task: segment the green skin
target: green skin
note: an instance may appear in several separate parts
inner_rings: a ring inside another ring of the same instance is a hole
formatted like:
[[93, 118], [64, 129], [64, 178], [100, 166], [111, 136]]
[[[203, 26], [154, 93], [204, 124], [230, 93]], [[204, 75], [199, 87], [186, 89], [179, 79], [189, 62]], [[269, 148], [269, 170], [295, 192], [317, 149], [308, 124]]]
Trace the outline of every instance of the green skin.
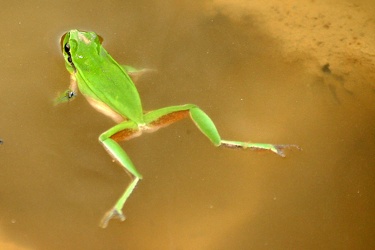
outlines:
[[129, 66], [121, 66], [111, 57], [101, 44], [97, 35], [93, 32], [83, 32], [76, 30], [70, 30], [65, 36], [62, 45], [62, 49], [67, 69], [71, 75], [70, 88], [54, 101], [57, 104], [71, 100], [76, 96], [77, 88], [94, 108], [113, 119], [117, 124], [100, 135], [99, 140], [112, 158], [120, 164], [131, 177], [131, 182], [114, 206], [106, 213], [101, 221], [100, 226], [105, 228], [113, 217], [125, 221], [122, 209], [126, 201], [142, 177], [118, 142], [129, 140], [146, 132], [152, 132], [189, 116], [201, 132], [217, 147], [239, 148], [255, 150], [265, 150], [273, 152], [285, 158], [283, 149], [298, 146], [292, 145], [279, 145], [222, 140], [212, 120], [199, 108], [193, 104], [188, 104], [168, 107], [144, 113], [139, 94], [132, 80], [148, 70], [137, 70]]

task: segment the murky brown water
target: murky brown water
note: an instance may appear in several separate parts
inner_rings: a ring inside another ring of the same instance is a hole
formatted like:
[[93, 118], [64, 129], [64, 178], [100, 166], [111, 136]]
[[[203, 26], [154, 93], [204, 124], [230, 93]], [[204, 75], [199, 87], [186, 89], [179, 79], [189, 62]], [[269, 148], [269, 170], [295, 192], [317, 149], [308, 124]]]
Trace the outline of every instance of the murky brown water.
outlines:
[[[1, 164], [0, 181], [0, 249], [371, 249], [375, 248], [374, 150], [375, 146], [375, 60], [374, 5], [370, 0], [353, 3], [345, 1], [319, 1], [250, 3], [246, 1], [214, 0], [192, 5], [190, 1], [116, 1], [110, 3], [86, 1], [3, 3], [0, 14], [2, 36], [0, 78], [1, 105], [0, 136], [5, 142], [0, 147]], [[116, 200], [129, 180], [121, 168], [112, 162], [97, 140], [98, 135], [113, 125], [112, 121], [93, 110], [81, 96], [71, 103], [55, 107], [51, 103], [58, 92], [66, 89], [70, 81], [60, 51], [60, 38], [68, 29], [94, 30], [104, 38], [104, 46], [118, 61], [136, 66], [158, 69], [158, 73], [145, 76], [137, 84], [146, 110], [184, 103], [196, 103], [210, 115], [225, 139], [250, 140], [256, 142], [295, 143], [303, 147], [304, 151], [289, 151], [285, 159], [269, 154], [213, 148], [189, 120], [151, 134], [140, 137], [123, 145], [144, 177], [124, 208], [126, 222], [112, 221], [106, 230], [97, 227], [101, 216]]]

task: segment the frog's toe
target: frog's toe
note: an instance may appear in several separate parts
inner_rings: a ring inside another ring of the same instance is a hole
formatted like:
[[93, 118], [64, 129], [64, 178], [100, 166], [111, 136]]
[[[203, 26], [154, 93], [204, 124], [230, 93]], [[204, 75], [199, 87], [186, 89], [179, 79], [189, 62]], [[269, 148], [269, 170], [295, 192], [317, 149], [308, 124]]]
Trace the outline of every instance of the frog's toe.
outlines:
[[102, 219], [100, 223], [100, 227], [105, 228], [107, 227], [110, 220], [114, 218], [116, 218], [122, 221], [126, 220], [125, 219], [125, 217], [121, 210], [115, 209], [117, 208], [113, 208], [107, 212]]
[[295, 148], [298, 150], [302, 150], [302, 148], [297, 145], [291, 144], [286, 144], [284, 145], [274, 145], [275, 149], [276, 149], [275, 153], [282, 157], [285, 157], [285, 154], [284, 149]]

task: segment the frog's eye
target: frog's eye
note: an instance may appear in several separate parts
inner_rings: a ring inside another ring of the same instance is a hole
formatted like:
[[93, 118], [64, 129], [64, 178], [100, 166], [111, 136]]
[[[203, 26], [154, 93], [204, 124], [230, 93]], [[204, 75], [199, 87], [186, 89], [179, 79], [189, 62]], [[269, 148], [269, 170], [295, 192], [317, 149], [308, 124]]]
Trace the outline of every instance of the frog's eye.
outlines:
[[70, 54], [70, 47], [69, 43], [67, 43], [64, 45], [64, 49], [66, 53]]
[[71, 62], [72, 64], [72, 60], [70, 51], [70, 47], [69, 43], [66, 43], [64, 46], [64, 50], [66, 54], [67, 52], [68, 58], [67, 58], [70, 64]]

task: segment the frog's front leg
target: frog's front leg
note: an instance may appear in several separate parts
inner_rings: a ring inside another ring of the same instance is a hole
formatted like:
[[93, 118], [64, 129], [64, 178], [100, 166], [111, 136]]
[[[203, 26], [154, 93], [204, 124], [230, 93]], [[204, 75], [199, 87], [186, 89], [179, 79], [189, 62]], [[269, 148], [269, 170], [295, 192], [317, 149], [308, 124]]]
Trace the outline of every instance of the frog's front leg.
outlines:
[[77, 82], [76, 78], [75, 73], [71, 73], [70, 78], [70, 84], [69, 89], [65, 91], [56, 98], [55, 97], [54, 104], [55, 105], [57, 105], [71, 100], [76, 96], [77, 90]]
[[129, 75], [133, 82], [135, 82], [146, 73], [155, 72], [157, 71], [153, 69], [144, 68], [142, 69], [137, 69], [131, 66], [127, 65], [121, 65], [122, 67], [128, 75]]
[[122, 210], [124, 204], [134, 189], [140, 179], [142, 179], [142, 175], [138, 172], [132, 162], [128, 156], [118, 143], [120, 141], [129, 140], [141, 134], [141, 131], [136, 123], [131, 121], [127, 121], [114, 126], [99, 136], [99, 140], [103, 145], [106, 150], [111, 156], [115, 160], [121, 165], [130, 176], [132, 180], [122, 195], [118, 200], [114, 206], [106, 213], [101, 221], [100, 226], [104, 228], [108, 225], [109, 220], [113, 218], [117, 218], [124, 222], [125, 216], [123, 215]]

